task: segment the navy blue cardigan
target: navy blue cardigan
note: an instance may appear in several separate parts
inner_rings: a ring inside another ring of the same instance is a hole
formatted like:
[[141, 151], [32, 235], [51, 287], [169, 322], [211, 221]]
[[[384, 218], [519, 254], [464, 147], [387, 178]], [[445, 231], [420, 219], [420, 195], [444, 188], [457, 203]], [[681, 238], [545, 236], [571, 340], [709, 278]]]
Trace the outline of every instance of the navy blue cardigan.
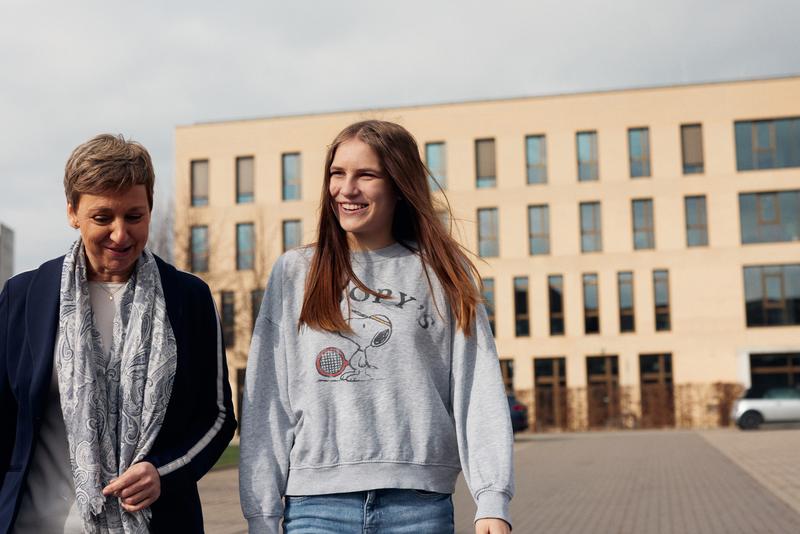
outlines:
[[[177, 367], [171, 396], [164, 422], [150, 453], [145, 459], [155, 465], [161, 473], [161, 496], [152, 506], [151, 532], [203, 533], [202, 511], [196, 483], [215, 463], [233, 436], [236, 426], [231, 398], [224, 347], [212, 298], [207, 284], [193, 275], [179, 271], [157, 258], [169, 318], [177, 343]], [[0, 295], [0, 534], [11, 531], [19, 506], [21, 492], [37, 440], [51, 377], [58, 318], [60, 280], [63, 261], [63, 257], [44, 263], [39, 269], [21, 274], [10, 279]]]

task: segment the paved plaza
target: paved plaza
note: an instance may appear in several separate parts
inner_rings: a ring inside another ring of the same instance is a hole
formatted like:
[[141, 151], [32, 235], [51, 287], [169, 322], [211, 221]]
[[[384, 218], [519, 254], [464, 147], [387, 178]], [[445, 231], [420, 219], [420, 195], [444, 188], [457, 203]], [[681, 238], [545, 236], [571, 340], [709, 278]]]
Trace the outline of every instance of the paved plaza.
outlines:
[[[643, 431], [520, 435], [515, 443], [517, 494], [511, 506], [515, 533], [578, 534], [588, 533], [683, 534], [787, 534], [800, 532], [800, 428], [784, 428], [744, 432], [733, 429], [697, 431]], [[199, 483], [208, 534], [228, 534], [247, 532], [239, 507], [236, 469], [214, 471]], [[471, 534], [474, 505], [461, 479], [454, 497], [456, 509], [456, 533]]]

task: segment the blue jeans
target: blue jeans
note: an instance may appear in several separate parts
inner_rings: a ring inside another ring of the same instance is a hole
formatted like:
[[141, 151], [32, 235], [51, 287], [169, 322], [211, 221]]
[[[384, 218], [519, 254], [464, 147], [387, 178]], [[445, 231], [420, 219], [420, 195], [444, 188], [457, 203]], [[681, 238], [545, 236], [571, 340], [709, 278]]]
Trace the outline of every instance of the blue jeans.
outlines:
[[287, 496], [285, 500], [284, 523], [284, 534], [452, 534], [454, 530], [452, 495], [406, 489], [381, 489], [372, 491], [308, 496]]

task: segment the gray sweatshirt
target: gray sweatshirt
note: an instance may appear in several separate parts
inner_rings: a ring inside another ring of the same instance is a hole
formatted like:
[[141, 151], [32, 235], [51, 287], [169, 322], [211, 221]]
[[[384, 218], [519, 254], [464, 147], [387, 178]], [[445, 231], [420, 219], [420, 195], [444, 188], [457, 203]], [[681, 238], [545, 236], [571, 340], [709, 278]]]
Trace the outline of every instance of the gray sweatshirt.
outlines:
[[350, 284], [340, 307], [353, 332], [332, 333], [297, 327], [312, 248], [295, 249], [280, 257], [273, 268], [254, 331], [247, 368], [241, 429], [240, 490], [242, 507], [251, 533], [277, 533], [283, 512], [283, 495], [314, 495], [401, 487], [452, 494], [461, 469], [477, 505], [476, 519], [494, 517], [510, 521], [508, 506], [513, 493], [513, 435], [495, 346], [484, 308], [480, 306], [473, 334], [468, 338], [457, 328], [438, 280], [432, 275], [435, 303], [419, 257], [398, 243], [376, 251], [351, 253], [354, 272], [365, 284], [386, 297], [377, 299]]

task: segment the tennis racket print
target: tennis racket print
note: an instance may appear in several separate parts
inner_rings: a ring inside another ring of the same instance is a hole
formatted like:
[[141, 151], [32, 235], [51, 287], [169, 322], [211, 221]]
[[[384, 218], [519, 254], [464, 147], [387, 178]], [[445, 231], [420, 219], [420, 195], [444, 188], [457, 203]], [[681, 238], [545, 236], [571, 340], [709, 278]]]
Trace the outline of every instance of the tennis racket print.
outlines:
[[340, 376], [347, 366], [348, 362], [342, 350], [335, 347], [328, 347], [321, 350], [316, 357], [316, 368], [319, 374], [323, 376], [332, 378]]

